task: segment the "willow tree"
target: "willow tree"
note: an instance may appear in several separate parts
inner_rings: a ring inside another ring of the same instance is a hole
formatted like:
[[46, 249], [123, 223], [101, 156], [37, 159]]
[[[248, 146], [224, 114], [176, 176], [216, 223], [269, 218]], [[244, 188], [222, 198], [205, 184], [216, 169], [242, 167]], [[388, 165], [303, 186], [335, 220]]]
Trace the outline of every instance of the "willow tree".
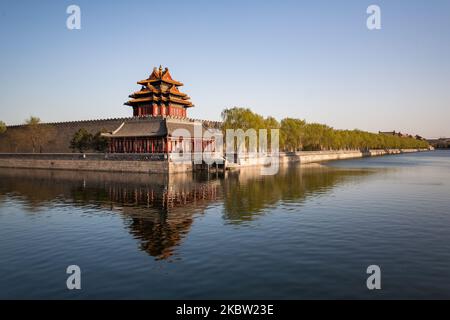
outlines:
[[7, 128], [5, 123], [2, 121], [0, 121], [0, 134], [4, 133], [5, 131], [6, 133]]
[[102, 137], [102, 133], [106, 133], [108, 131], [104, 128], [98, 132], [94, 135], [92, 137], [91, 147], [94, 151], [101, 152], [105, 152], [108, 150], [109, 142], [107, 138], [103, 136]]
[[25, 139], [31, 143], [31, 148], [34, 154], [37, 150], [41, 153], [45, 145], [50, 142], [50, 140], [54, 133], [54, 128], [50, 125], [42, 124], [40, 118], [33, 116], [29, 116], [31, 117], [25, 120], [25, 134], [23, 139]]
[[316, 123], [305, 124], [304, 145], [304, 150], [324, 150], [335, 149], [335, 140], [334, 142], [335, 130], [327, 125]]
[[[266, 119], [262, 116], [258, 114], [253, 112], [249, 108], [234, 107], [223, 110], [221, 115], [223, 120], [222, 125], [222, 130], [225, 137], [227, 129], [239, 130], [243, 130], [244, 133], [248, 132], [248, 130], [256, 130], [256, 138], [258, 138], [258, 134], [260, 129], [268, 129], [268, 125], [275, 124], [276, 120], [271, 117]], [[247, 149], [248, 149], [250, 141], [250, 137], [247, 137], [244, 142]], [[239, 146], [235, 146], [235, 152]]]
[[92, 148], [92, 146], [93, 136], [84, 128], [80, 128], [74, 135], [71, 140], [70, 143], [70, 148], [74, 151], [78, 150], [81, 154], [82, 153]]
[[280, 129], [280, 123], [273, 117], [270, 116], [264, 119], [264, 127], [267, 131], [267, 149], [269, 152], [272, 148], [272, 129]]
[[280, 130], [280, 139], [281, 149], [288, 151], [297, 151], [303, 149], [303, 141], [305, 133], [305, 128], [306, 122], [303, 120], [291, 118], [286, 118], [281, 121]]
[[416, 139], [412, 137], [407, 137], [395, 135], [389, 135], [372, 133], [356, 129], [352, 130], [337, 130], [324, 124], [316, 123], [308, 123], [304, 120], [292, 118], [285, 118], [280, 123], [272, 117], [265, 118], [261, 115], [257, 114], [246, 108], [235, 108], [227, 109], [222, 112], [223, 124], [223, 129], [241, 129], [245, 131], [249, 129], [269, 129], [280, 128], [280, 145], [283, 150], [288, 151], [311, 150], [326, 150], [385, 149], [428, 148], [427, 141]]
[[253, 112], [247, 108], [233, 107], [222, 111], [222, 118], [223, 122], [222, 127], [224, 130], [229, 129], [241, 129], [245, 131], [249, 129], [254, 129], [256, 130], [265, 128], [265, 122], [264, 117], [258, 114]]

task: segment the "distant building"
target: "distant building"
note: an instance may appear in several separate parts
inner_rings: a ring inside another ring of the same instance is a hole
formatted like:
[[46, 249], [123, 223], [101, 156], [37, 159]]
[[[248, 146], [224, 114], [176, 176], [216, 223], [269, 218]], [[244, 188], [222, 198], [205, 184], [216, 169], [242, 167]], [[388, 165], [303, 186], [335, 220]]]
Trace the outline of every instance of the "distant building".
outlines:
[[395, 131], [389, 131], [385, 132], [379, 131], [379, 134], [390, 135], [394, 135], [392, 136], [397, 135]]
[[415, 139], [418, 140], [423, 140], [421, 141], [427, 140], [419, 135], [415, 135]]
[[418, 140], [424, 140], [421, 136], [417, 135], [414, 136], [410, 134], [405, 134], [400, 132], [396, 132], [395, 130], [393, 131], [386, 131], [388, 132], [379, 131], [379, 134], [395, 136], [407, 138], [414, 138]]
[[437, 139], [431, 139], [427, 140], [430, 145], [437, 149], [449, 149], [450, 147], [450, 138], [441, 138]]

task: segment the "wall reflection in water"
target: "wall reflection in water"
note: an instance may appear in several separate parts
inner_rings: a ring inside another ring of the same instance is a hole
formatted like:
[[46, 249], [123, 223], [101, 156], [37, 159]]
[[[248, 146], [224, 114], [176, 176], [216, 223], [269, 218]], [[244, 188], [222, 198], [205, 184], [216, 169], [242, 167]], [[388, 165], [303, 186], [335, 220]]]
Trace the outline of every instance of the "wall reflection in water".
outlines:
[[121, 215], [129, 232], [139, 241], [140, 248], [156, 259], [166, 259], [172, 255], [175, 248], [179, 245], [191, 228], [196, 216], [202, 215], [209, 206], [219, 206], [222, 211], [225, 222], [238, 225], [251, 222], [260, 215], [270, 213], [270, 208], [280, 203], [301, 202], [311, 197], [323, 195], [335, 186], [345, 183], [354, 183], [360, 178], [366, 177], [374, 171], [341, 169], [322, 167], [302, 168], [295, 166], [283, 168], [277, 176], [259, 176], [259, 170], [246, 169], [240, 172], [227, 172], [223, 174], [193, 174], [157, 175], [55, 171], [14, 169], [0, 169], [0, 206], [8, 205], [8, 201], [20, 201], [29, 213], [38, 213], [47, 208], [58, 205], [81, 207], [102, 211], [110, 210]]

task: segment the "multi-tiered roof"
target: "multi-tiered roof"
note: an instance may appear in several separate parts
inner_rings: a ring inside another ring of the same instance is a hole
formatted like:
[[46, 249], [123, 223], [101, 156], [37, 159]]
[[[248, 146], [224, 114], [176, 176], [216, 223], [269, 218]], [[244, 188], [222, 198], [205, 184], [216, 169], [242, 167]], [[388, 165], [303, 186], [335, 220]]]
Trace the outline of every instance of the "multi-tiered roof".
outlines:
[[160, 65], [159, 70], [155, 67], [149, 78], [136, 82], [142, 86], [140, 91], [135, 92], [128, 97], [132, 98], [124, 104], [134, 107], [133, 108], [134, 116], [146, 116], [150, 115], [154, 116], [161, 115], [166, 115], [182, 117], [186, 117], [186, 109], [193, 106], [188, 95], [179, 91], [178, 87], [183, 86], [183, 83], [174, 80], [170, 74], [168, 68], [163, 69]]

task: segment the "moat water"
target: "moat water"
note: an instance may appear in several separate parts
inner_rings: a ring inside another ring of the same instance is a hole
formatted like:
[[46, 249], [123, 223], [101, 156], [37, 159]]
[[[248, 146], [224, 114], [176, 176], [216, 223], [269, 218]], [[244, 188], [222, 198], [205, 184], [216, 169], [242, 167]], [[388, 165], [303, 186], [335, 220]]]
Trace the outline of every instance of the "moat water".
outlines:
[[[0, 169], [0, 298], [76, 299], [80, 298], [172, 299], [181, 298], [224, 299], [379, 298], [450, 298], [450, 151], [430, 152], [331, 162], [319, 167], [285, 167], [275, 176], [260, 176], [258, 170], [248, 170], [220, 175], [179, 175], [167, 176], [33, 170]], [[68, 290], [66, 286], [66, 267], [77, 264], [81, 269], [81, 290]], [[368, 265], [378, 265], [381, 269], [381, 290], [369, 291], [366, 286]]]

